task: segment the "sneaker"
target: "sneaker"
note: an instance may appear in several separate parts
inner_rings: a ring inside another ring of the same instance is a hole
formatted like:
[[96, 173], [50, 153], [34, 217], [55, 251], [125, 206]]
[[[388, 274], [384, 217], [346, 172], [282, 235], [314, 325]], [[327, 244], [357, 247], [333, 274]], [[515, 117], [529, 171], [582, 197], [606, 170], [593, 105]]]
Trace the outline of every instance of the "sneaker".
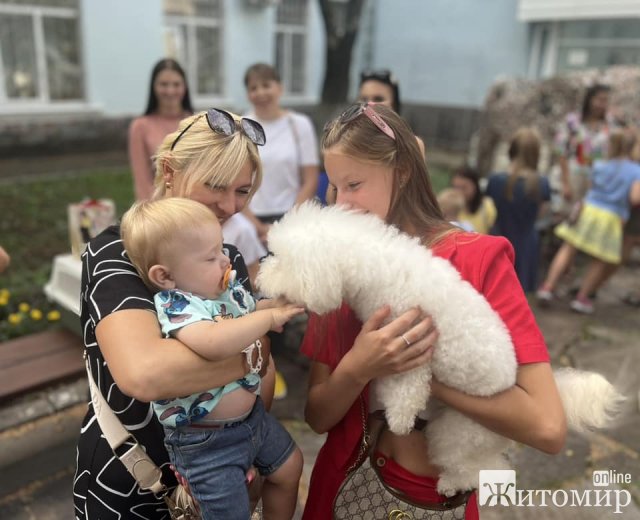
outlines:
[[578, 313], [585, 314], [593, 314], [594, 310], [593, 304], [590, 300], [585, 298], [581, 299], [577, 298], [571, 301], [570, 306], [572, 310]]
[[554, 300], [554, 296], [553, 292], [542, 287], [536, 291], [536, 297], [539, 304], [544, 305], [548, 304]]
[[274, 395], [273, 399], [276, 400], [284, 399], [287, 395], [287, 386], [286, 382], [284, 378], [280, 372], [276, 370], [275, 377], [275, 382]]

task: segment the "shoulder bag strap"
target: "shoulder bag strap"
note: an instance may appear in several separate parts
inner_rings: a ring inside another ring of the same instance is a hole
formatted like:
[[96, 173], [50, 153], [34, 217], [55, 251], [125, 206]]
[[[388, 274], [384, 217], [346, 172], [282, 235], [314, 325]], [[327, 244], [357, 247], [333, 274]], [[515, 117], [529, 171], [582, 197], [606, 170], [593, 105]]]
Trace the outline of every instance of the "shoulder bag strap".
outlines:
[[302, 165], [302, 157], [300, 140], [298, 131], [295, 124], [292, 114], [289, 111], [287, 118], [294, 139], [296, 152], [296, 157], [298, 168], [300, 169]]
[[386, 423], [383, 414], [380, 418], [376, 413], [376, 421], [371, 431], [368, 431], [367, 424], [367, 414], [363, 396], [360, 394], [359, 398], [360, 402], [361, 414], [363, 429], [363, 436], [360, 445], [360, 449], [355, 461], [348, 469], [346, 472], [347, 476], [357, 469], [374, 449], [377, 443], [378, 437], [384, 428]]
[[[122, 424], [103, 397], [93, 378], [90, 370], [88, 358], [85, 351], [85, 359], [92, 403], [97, 421], [104, 436], [114, 453], [120, 460], [142, 489], [151, 491], [156, 494], [166, 494], [167, 489], [161, 481], [162, 471], [150, 458], [144, 449]], [[121, 455], [116, 452], [127, 440], [132, 440], [134, 445]]]

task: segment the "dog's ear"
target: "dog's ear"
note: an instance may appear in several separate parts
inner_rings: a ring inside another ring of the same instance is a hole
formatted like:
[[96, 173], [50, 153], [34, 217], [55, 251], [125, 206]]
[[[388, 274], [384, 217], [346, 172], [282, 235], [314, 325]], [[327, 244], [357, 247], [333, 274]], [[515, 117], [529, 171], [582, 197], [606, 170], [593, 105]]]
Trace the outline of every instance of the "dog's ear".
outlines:
[[315, 254], [307, 257], [305, 261], [300, 263], [294, 275], [299, 281], [301, 289], [301, 299], [309, 310], [318, 314], [324, 314], [338, 308], [343, 300], [343, 274], [339, 264], [331, 254]]
[[343, 293], [343, 276], [341, 259], [345, 257], [335, 239], [337, 223], [331, 224], [331, 211], [310, 203], [305, 203], [292, 210], [270, 229], [268, 237], [269, 249], [273, 253], [262, 262], [257, 283], [267, 296], [283, 296], [292, 301], [306, 305], [309, 310], [322, 314], [339, 307]]
[[[308, 248], [312, 241], [302, 239], [289, 242], [286, 247], [275, 247], [276, 252], [262, 260], [256, 281], [257, 286], [264, 296], [272, 298], [282, 296], [293, 302], [303, 304], [311, 311], [319, 314], [323, 314], [339, 307], [343, 298], [343, 273], [331, 252], [319, 244], [313, 249]], [[318, 247], [323, 248], [319, 252]]]

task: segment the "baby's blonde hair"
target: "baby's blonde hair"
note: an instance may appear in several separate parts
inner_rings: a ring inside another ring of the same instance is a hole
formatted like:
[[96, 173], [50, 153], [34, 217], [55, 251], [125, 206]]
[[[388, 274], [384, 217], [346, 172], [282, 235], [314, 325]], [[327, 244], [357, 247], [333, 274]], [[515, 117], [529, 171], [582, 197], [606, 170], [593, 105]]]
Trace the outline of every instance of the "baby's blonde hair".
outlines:
[[449, 221], [453, 221], [458, 220], [459, 213], [465, 208], [465, 200], [463, 195], [460, 190], [453, 188], [446, 188], [437, 194], [437, 200], [442, 211], [444, 218]]
[[622, 129], [615, 129], [610, 132], [608, 146], [608, 158], [613, 159], [626, 158], [631, 156], [638, 136], [634, 128], [624, 128]]
[[162, 259], [174, 248], [176, 238], [185, 232], [208, 223], [220, 224], [214, 214], [204, 205], [189, 199], [174, 197], [170, 198], [137, 202], [123, 215], [120, 229], [125, 249], [129, 258], [145, 283], [150, 288], [157, 289], [149, 278], [149, 269], [154, 265], [163, 263]]
[[[181, 176], [184, 180], [182, 184], [183, 188], [181, 195], [188, 196], [195, 187], [206, 184], [225, 187], [232, 183], [248, 161], [253, 167], [252, 187], [249, 194], [250, 198], [259, 187], [262, 180], [262, 166], [256, 145], [241, 131], [236, 131], [230, 136], [215, 132], [209, 127], [205, 111], [181, 120], [178, 130], [165, 137], [154, 158], [156, 170], [154, 200], [163, 197], [166, 192], [164, 173], [167, 167], [173, 171], [175, 176]], [[192, 125], [178, 140], [173, 150], [171, 148], [175, 141], [188, 125]], [[238, 115], [231, 114], [237, 122], [241, 119]]]

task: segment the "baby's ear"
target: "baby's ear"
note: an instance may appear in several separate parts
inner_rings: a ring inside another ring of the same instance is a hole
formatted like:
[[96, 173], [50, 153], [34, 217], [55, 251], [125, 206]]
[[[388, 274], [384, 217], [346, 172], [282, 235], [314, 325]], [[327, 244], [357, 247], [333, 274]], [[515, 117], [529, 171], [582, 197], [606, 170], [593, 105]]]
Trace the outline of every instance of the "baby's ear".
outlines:
[[162, 290], [173, 289], [176, 287], [175, 281], [173, 279], [169, 270], [166, 266], [159, 264], [155, 264], [149, 268], [148, 275], [150, 281], [153, 285]]

